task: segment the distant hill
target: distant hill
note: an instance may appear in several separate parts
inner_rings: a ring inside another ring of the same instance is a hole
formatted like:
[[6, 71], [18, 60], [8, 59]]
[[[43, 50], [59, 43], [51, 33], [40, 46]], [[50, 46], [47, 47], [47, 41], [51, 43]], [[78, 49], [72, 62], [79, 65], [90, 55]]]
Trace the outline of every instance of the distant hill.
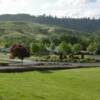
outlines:
[[89, 33], [82, 32], [69, 29], [68, 29], [61, 27], [52, 25], [52, 26], [50, 25], [40, 24], [28, 22], [14, 21], [6, 21], [4, 22], [0, 22], [0, 42], [1, 46], [6, 44], [9, 45], [7, 44], [12, 44], [14, 42], [19, 42], [17, 41], [21, 42], [20, 41], [24, 43], [26, 42], [28, 43], [34, 40], [39, 40], [43, 38], [48, 38], [51, 39], [49, 38], [53, 39], [52, 38], [56, 39], [54, 38], [58, 38], [62, 35], [63, 36], [65, 35], [76, 36], [89, 35]]
[[21, 21], [36, 23], [49, 25], [53, 25], [63, 27], [69, 29], [78, 30], [76, 31], [91, 32], [95, 32], [100, 30], [100, 19], [91, 19], [87, 18], [79, 19], [65, 18], [60, 18], [49, 16], [41, 15], [43, 16], [39, 16], [35, 17], [37, 16], [33, 16], [26, 14], [21, 14], [11, 15], [8, 14], [4, 15], [0, 15], [0, 21], [15, 21], [19, 22], [17, 21], [21, 22], [19, 21], [23, 22]]
[[7, 22], [0, 22], [0, 38], [7, 36], [9, 37], [10, 36], [26, 36], [36, 38], [44, 36], [44, 37], [49, 36], [56, 34], [57, 35], [66, 34], [75, 35], [82, 34], [82, 33], [86, 35], [87, 35], [87, 33], [73, 30], [64, 28], [63, 27], [53, 26], [54, 25], [50, 26], [52, 25], [39, 24], [27, 22], [10, 21], [5, 21]]

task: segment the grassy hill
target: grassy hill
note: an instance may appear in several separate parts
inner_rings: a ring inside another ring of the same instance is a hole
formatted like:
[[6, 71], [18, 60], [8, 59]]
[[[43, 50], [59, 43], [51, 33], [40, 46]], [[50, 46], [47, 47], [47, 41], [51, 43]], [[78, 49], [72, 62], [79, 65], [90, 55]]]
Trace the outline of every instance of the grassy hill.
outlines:
[[81, 69], [56, 71], [38, 71], [22, 73], [14, 73], [6, 74], [0, 73], [0, 100], [38, 100], [100, 100], [100, 68], [95, 68], [91, 69]]
[[0, 22], [0, 48], [3, 47], [7, 47], [7, 48], [11, 46], [14, 43], [20, 43], [24, 45], [29, 46], [32, 44], [30, 43], [37, 43], [37, 42], [45, 44], [43, 45], [47, 44], [45, 45], [50, 45], [52, 40], [52, 43], [57, 46], [58, 45], [63, 41], [67, 42], [65, 43], [73, 44], [80, 43], [84, 48], [88, 48], [86, 47], [91, 43], [92, 43], [93, 40], [99, 43], [100, 39], [100, 32], [92, 33], [83, 32], [70, 29], [69, 29], [62, 27], [53, 25], [37, 24], [38, 23], [25, 22], [19, 21], [21, 22], [11, 21], [7, 21], [5, 22]]
[[39, 40], [41, 38], [46, 38], [55, 37], [53, 36], [58, 37], [63, 34], [68, 35], [88, 35], [89, 33], [82, 32], [69, 29], [67, 29], [65, 28], [52, 25], [36, 24], [37, 23], [23, 22], [7, 21], [5, 22], [0, 22], [0, 43], [2, 44], [6, 44], [6, 42], [10, 42], [9, 44], [17, 41], [20, 40], [24, 42], [26, 40]]
[[[77, 33], [75, 34], [83, 33], [78, 31], [77, 31], [69, 29], [67, 29], [65, 28], [52, 25], [47, 25], [34, 23], [26, 22], [20, 22], [8, 21], [6, 22], [0, 22], [0, 33], [1, 37], [3, 35], [13, 34], [12, 35], [16, 34], [14, 35], [34, 35], [32, 36], [39, 34], [41, 34], [48, 35], [53, 33], [58, 34], [64, 33], [67, 34], [71, 34], [69, 33], [73, 34]], [[82, 32], [84, 33], [86, 32]]]

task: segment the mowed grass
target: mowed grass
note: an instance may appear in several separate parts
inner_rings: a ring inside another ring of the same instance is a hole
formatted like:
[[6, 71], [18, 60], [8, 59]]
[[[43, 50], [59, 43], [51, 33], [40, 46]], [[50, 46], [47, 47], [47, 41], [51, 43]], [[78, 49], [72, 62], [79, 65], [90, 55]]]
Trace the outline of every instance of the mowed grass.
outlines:
[[52, 71], [37, 71], [21, 73], [0, 73], [0, 100], [100, 100], [100, 68], [93, 68], [89, 69], [76, 69], [70, 70]]

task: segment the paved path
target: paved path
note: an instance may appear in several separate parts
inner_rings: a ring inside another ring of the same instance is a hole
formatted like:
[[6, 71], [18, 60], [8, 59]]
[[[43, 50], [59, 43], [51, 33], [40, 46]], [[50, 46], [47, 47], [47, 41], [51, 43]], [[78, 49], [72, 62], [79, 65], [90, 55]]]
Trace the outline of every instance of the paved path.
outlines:
[[[65, 65], [66, 66], [70, 66], [68, 65], [73, 66], [100, 66], [100, 62], [98, 63], [75, 63], [61, 62], [51, 62], [39, 61], [25, 60], [23, 61], [23, 65], [33, 65], [31, 66], [38, 65], [50, 65], [61, 66]], [[17, 64], [21, 65], [21, 61], [20, 60], [16, 60], [14, 61], [18, 63], [14, 63], [16, 64], [19, 65]]]
[[71, 63], [59, 62], [55, 63], [51, 62], [35, 62], [37, 61], [33, 62], [32, 60], [31, 64], [30, 61], [26, 61], [29, 62], [29, 63], [24, 63], [24, 65], [22, 66], [17, 64], [17, 65], [4, 66], [0, 66], [0, 72], [22, 72], [26, 71], [39, 70], [53, 70], [68, 69], [83, 68], [87, 68], [100, 67], [100, 63]]

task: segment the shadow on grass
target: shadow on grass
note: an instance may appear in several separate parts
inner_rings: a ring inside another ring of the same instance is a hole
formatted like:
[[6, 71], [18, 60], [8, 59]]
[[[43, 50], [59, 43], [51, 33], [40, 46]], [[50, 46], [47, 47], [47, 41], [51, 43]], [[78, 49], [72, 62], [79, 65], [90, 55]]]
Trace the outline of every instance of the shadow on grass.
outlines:
[[16, 69], [18, 68], [14, 69], [5, 69], [1, 70], [0, 68], [0, 73], [18, 73], [31, 72], [38, 71], [36, 72], [45, 73], [43, 74], [48, 73], [52, 73], [54, 72], [48, 69], [35, 69], [31, 68], [33, 69], [29, 68], [24, 68]]
[[47, 74], [48, 73], [53, 73], [53, 71], [49, 70], [38, 70], [38, 72], [46, 74], [45, 73]]

